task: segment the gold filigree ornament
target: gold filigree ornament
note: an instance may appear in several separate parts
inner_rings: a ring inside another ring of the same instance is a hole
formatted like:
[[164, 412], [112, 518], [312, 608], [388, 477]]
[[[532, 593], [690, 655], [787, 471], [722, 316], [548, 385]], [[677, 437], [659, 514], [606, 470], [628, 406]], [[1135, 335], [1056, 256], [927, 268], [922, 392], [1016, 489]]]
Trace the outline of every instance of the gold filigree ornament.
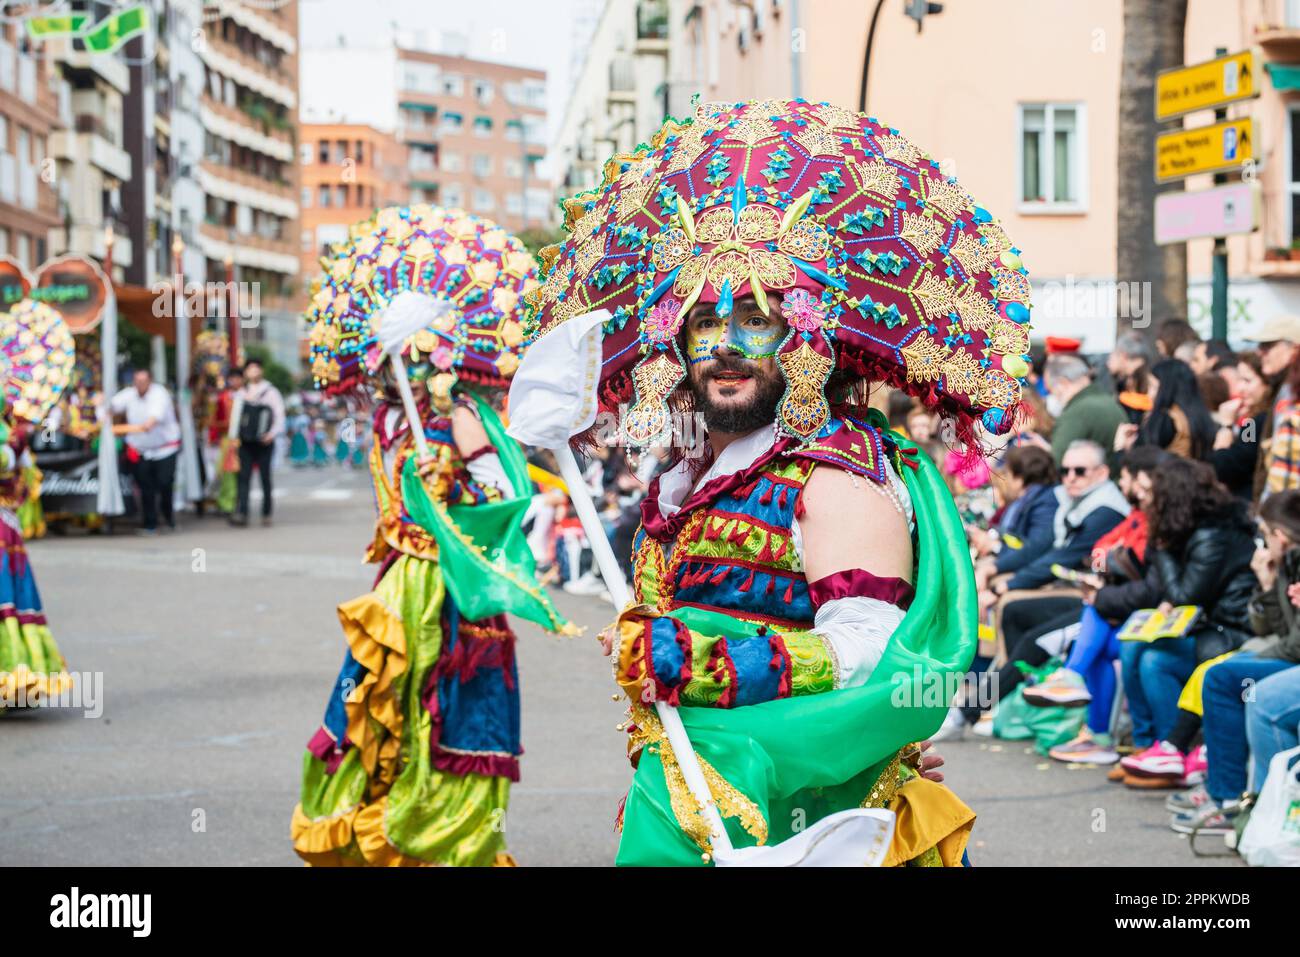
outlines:
[[[638, 729], [634, 739], [639, 746], [653, 745], [657, 750], [664, 773], [672, 812], [682, 830], [703, 850], [708, 851], [711, 847], [709, 824], [699, 804], [687, 785], [675, 754], [657, 717], [651, 709], [634, 704], [631, 718]], [[756, 803], [729, 782], [697, 751], [696, 757], [714, 803], [721, 817], [737, 819], [745, 832], [755, 839], [757, 845], [765, 845], [768, 837], [768, 824]]]
[[777, 358], [788, 386], [779, 405], [778, 418], [782, 430], [804, 441], [818, 432], [830, 418], [830, 406], [825, 394], [826, 383], [834, 366], [833, 359], [816, 351], [807, 339], [792, 351], [782, 351]]
[[670, 418], [667, 399], [686, 376], [685, 369], [676, 353], [665, 350], [651, 358], [643, 359], [633, 371], [635, 398], [625, 420], [624, 429], [629, 443], [639, 446], [652, 445], [669, 430]]

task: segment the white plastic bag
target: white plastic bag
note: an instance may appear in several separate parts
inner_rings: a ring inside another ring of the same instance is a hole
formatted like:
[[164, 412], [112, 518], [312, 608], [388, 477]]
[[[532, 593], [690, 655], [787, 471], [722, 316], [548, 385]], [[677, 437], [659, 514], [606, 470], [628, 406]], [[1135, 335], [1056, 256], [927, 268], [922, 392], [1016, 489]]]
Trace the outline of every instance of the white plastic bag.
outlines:
[[1281, 866], [1300, 867], [1300, 761], [1291, 766], [1300, 756], [1300, 747], [1277, 753], [1271, 760], [1267, 776], [1238, 846], [1240, 854], [1252, 866]]

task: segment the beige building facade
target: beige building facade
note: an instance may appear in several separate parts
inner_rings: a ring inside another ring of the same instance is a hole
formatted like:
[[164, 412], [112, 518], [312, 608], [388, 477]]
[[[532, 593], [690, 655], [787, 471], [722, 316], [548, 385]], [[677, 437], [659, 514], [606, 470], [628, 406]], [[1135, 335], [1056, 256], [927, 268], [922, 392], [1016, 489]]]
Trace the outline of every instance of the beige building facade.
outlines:
[[[1035, 287], [1034, 325], [1040, 334], [1082, 337], [1088, 352], [1108, 352], [1115, 338], [1118, 111], [1123, 40], [1122, 0], [987, 0], [945, 3], [942, 13], [926, 17], [921, 32], [899, 4], [888, 0], [880, 14], [869, 70], [866, 112], [897, 127], [952, 174], [1000, 220], [1022, 251]], [[593, 143], [580, 122], [566, 120], [554, 149], [562, 180], [582, 189], [592, 184], [611, 145], [619, 149], [646, 140], [664, 113], [689, 116], [691, 98], [733, 100], [792, 95], [857, 108], [868, 27], [874, 4], [860, 0], [753, 0], [745, 5], [726, 0], [664, 0], [636, 5], [664, 9], [667, 56], [660, 117], [643, 122], [654, 110], [642, 110], [622, 141]], [[1260, 73], [1261, 97], [1230, 109], [1229, 116], [1252, 115], [1260, 133], [1254, 170], [1264, 199], [1261, 230], [1229, 241], [1229, 334], [1234, 340], [1279, 311], [1300, 314], [1300, 261], [1276, 258], [1300, 236], [1300, 138], [1300, 94], [1276, 89], [1270, 75]], [[1261, 63], [1300, 63], [1300, 4], [1294, 0], [1188, 0], [1186, 62], [1211, 59], [1217, 49], [1257, 48]], [[1189, 319], [1206, 334], [1209, 329], [1211, 239], [1188, 242]], [[589, 126], [606, 129], [618, 119], [589, 89], [599, 76], [585, 69], [569, 105], [581, 117], [599, 113]], [[609, 3], [592, 50], [618, 44], [609, 37], [624, 5]], [[1187, 127], [1208, 124], [1212, 113], [1185, 117]], [[1188, 190], [1208, 187], [1211, 176], [1188, 178]], [[585, 165], [574, 158], [595, 153]]]

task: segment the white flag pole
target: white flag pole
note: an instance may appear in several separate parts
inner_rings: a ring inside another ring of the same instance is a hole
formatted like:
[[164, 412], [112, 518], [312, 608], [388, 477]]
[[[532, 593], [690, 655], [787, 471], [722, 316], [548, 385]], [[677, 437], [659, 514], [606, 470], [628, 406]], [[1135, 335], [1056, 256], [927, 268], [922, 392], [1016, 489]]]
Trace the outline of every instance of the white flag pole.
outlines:
[[[567, 443], [553, 450], [558, 465], [604, 581], [617, 607], [626, 607], [631, 597], [627, 583], [605, 533], [572, 450]], [[688, 789], [702, 809], [710, 828], [714, 858], [731, 854], [734, 850], [708, 787], [683, 723], [675, 707], [657, 700], [655, 707]]]

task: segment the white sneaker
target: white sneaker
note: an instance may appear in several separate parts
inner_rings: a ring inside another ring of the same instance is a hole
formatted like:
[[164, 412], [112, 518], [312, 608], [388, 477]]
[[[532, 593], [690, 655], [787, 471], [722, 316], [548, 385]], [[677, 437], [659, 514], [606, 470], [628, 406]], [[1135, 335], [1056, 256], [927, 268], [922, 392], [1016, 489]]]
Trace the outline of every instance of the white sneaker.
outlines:
[[578, 578], [565, 582], [562, 587], [565, 592], [577, 595], [598, 595], [604, 588], [604, 584], [596, 575], [589, 571]]
[[971, 728], [971, 733], [980, 737], [990, 738], [994, 736], [993, 732], [994, 722], [991, 714], [985, 713], [975, 723]]
[[959, 740], [964, 737], [967, 723], [960, 709], [952, 706], [948, 712], [943, 723], [935, 733], [930, 736], [930, 740], [937, 741]]

